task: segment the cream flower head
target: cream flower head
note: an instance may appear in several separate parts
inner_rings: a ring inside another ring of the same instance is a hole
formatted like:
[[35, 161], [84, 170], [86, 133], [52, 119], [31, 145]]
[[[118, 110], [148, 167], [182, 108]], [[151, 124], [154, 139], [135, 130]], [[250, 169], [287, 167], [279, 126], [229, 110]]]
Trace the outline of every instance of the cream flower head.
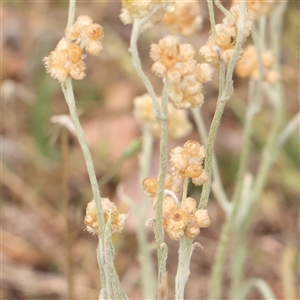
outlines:
[[[269, 15], [272, 9], [272, 6], [274, 1], [272, 0], [246, 0], [246, 5], [250, 12], [253, 18], [254, 19], [258, 18], [261, 16], [265, 16]], [[239, 0], [233, 0], [233, 3], [239, 3]]]
[[201, 29], [202, 25], [203, 19], [201, 15], [200, 6], [199, 2], [180, 1], [176, 0], [175, 3], [176, 7], [174, 12], [170, 13], [166, 11], [162, 18], [162, 22], [166, 25], [172, 34], [177, 34], [185, 36], [191, 35], [193, 33], [197, 30]]
[[103, 28], [98, 24], [94, 23], [90, 17], [86, 15], [80, 15], [77, 19], [74, 24], [66, 28], [65, 32], [67, 40], [73, 41], [81, 46], [82, 49], [86, 48], [86, 52], [92, 55], [98, 55], [103, 48], [100, 40], [103, 36]]
[[203, 185], [208, 179], [208, 178], [202, 165], [205, 155], [205, 150], [204, 146], [202, 146], [196, 141], [190, 140], [185, 143], [183, 147], [176, 147], [170, 151], [170, 161], [173, 171], [174, 169], [175, 174], [179, 179], [183, 179], [186, 176], [192, 178], [192, 182], [196, 185]]
[[[255, 80], [259, 80], [259, 68], [257, 56], [257, 51], [254, 45], [248, 45], [241, 60], [237, 63], [235, 71], [236, 71], [236, 74], [242, 78], [251, 78]], [[274, 62], [274, 56], [272, 52], [268, 50], [266, 50], [261, 53], [261, 59], [263, 67], [263, 73], [262, 75], [264, 80], [272, 84], [276, 82], [280, 79], [280, 75], [272, 69]]]
[[[233, 5], [230, 10], [231, 17], [224, 18], [221, 24], [216, 24], [216, 31], [214, 36], [212, 35], [209, 37], [205, 45], [200, 48], [199, 52], [204, 58], [208, 63], [215, 67], [219, 67], [219, 60], [223, 61], [227, 66], [233, 54], [233, 52], [236, 44], [236, 40], [238, 32], [238, 28], [237, 26], [239, 18], [239, 5]], [[246, 39], [250, 34], [252, 27], [252, 19], [250, 14], [248, 10], [247, 10], [245, 18], [244, 37], [244, 43]], [[239, 59], [243, 56], [243, 51], [241, 50], [239, 54]]]
[[[162, 209], [162, 224], [169, 237], [174, 240], [178, 240], [184, 236], [193, 239], [200, 234], [200, 228], [205, 228], [209, 226], [211, 222], [211, 220], [207, 210], [197, 210], [197, 204], [195, 199], [191, 197], [187, 197], [183, 194], [181, 204], [178, 198], [181, 191], [182, 182], [189, 182], [183, 179], [191, 178], [194, 184], [199, 185], [204, 184], [208, 178], [204, 170], [202, 165], [205, 155], [205, 149], [196, 141], [192, 140], [188, 140], [183, 147], [176, 147], [170, 151], [170, 162], [172, 166], [172, 171], [167, 173], [165, 182]], [[155, 211], [157, 199], [156, 197], [158, 186], [158, 180], [153, 178], [145, 178], [142, 183], [143, 187], [143, 193], [151, 198], [152, 206]]]
[[68, 43], [66, 39], [62, 38], [57, 45], [54, 51], [51, 52], [49, 56], [44, 58], [44, 63], [47, 73], [50, 73], [51, 77], [58, 80], [60, 83], [64, 82], [67, 76], [70, 76], [75, 79], [83, 79], [85, 76], [85, 72], [86, 67], [82, 59], [84, 58], [81, 48], [77, 45], [73, 43]]
[[[110, 220], [111, 232], [112, 234], [119, 233], [123, 230], [126, 221], [129, 215], [125, 214], [120, 214], [117, 209], [116, 205], [107, 198], [101, 198], [102, 209], [103, 209], [105, 224]], [[86, 211], [86, 215], [84, 221], [87, 227], [86, 228], [88, 232], [95, 234], [100, 234], [99, 230], [99, 226], [96, 208], [95, 200], [91, 200], [87, 205]]]
[[207, 64], [197, 64], [197, 62], [194, 58], [195, 52], [194, 48], [189, 44], [181, 44], [179, 38], [169, 35], [160, 40], [158, 44], [152, 44], [150, 50], [150, 56], [154, 63], [152, 66], [152, 71], [158, 76], [164, 78], [166, 77], [171, 83], [169, 97], [177, 109], [183, 109], [200, 107], [203, 103], [204, 99], [203, 90], [203, 83], [204, 83], [212, 79], [212, 67]]
[[135, 19], [140, 19], [145, 18], [149, 15], [149, 18], [146, 23], [142, 26], [141, 30], [143, 31], [147, 29], [152, 27], [155, 23], [159, 21], [165, 11], [172, 12], [175, 8], [173, 0], [144, 0], [136, 1], [126, 0], [122, 0], [123, 7], [121, 11], [120, 18], [125, 25], [133, 23]]
[[[148, 128], [153, 135], [153, 136], [158, 137], [160, 136], [160, 126], [158, 122], [155, 117], [154, 111], [151, 98], [149, 94], [143, 94], [145, 95], [138, 96], [133, 100], [134, 106], [134, 113], [135, 117], [139, 124]], [[174, 106], [170, 103], [168, 103], [168, 135], [170, 139], [179, 139], [184, 137], [190, 133], [192, 129], [192, 125], [188, 118], [186, 111], [180, 111], [174, 108]], [[159, 105], [161, 105], [161, 98], [158, 98]]]

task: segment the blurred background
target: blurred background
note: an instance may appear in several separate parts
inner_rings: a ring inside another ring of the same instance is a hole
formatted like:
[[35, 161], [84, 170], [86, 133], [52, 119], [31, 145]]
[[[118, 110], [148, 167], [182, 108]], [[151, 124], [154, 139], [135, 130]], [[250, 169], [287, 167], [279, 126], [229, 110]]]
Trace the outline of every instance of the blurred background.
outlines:
[[[68, 299], [68, 266], [72, 265], [72, 275], [75, 293], [74, 299], [97, 299], [101, 287], [96, 258], [97, 238], [88, 234], [85, 230], [84, 218], [86, 205], [92, 198], [91, 188], [81, 150], [75, 137], [51, 122], [50, 117], [69, 114], [59, 83], [46, 74], [42, 61], [54, 48], [64, 34], [68, 12], [68, 1], [43, 1], [39, 2], [27, 1], [1, 2], [1, 36], [1, 204], [1, 257], [2, 261], [1, 280], [2, 299]], [[132, 25], [123, 25], [119, 18], [121, 1], [77, 1], [77, 15], [87, 14], [104, 28], [103, 49], [99, 57], [88, 56], [85, 60], [87, 68], [85, 79], [73, 83], [79, 115], [91, 150], [97, 175], [102, 184], [101, 195], [117, 203], [121, 212], [126, 213], [130, 208], [120, 201], [115, 188], [121, 183], [126, 191], [138, 204], [141, 200], [138, 176], [138, 151], [125, 159], [121, 156], [130, 144], [140, 137], [140, 128], [133, 115], [133, 98], [146, 92], [145, 88], [132, 67], [128, 49]], [[260, 277], [268, 282], [278, 299], [289, 299], [297, 293], [298, 272], [299, 212], [299, 131], [289, 140], [280, 154], [269, 175], [259, 208], [254, 217], [248, 237], [249, 246], [245, 269], [245, 277]], [[247, 96], [248, 81], [235, 78], [235, 94], [228, 104], [224, 114], [216, 143], [216, 151], [226, 192], [231, 195], [238, 165], [237, 159], [241, 149], [242, 127]], [[221, 230], [225, 220], [225, 216], [212, 194], [208, 207], [213, 219], [212, 227], [202, 231], [196, 240], [204, 246], [204, 250], [195, 250], [191, 262], [191, 275], [186, 287], [186, 299], [207, 299], [212, 268]], [[282, 40], [282, 77], [285, 95], [285, 123], [299, 111], [299, 2], [289, 1], [284, 21]], [[135, 216], [131, 214], [123, 233], [114, 237], [116, 252], [115, 264], [123, 286], [130, 299], [141, 299], [140, 275], [135, 227]], [[168, 33], [167, 28], [160, 24], [140, 35], [139, 50], [144, 69], [156, 88], [157, 94], [161, 93], [162, 85], [160, 79], [151, 73], [151, 61], [149, 57], [149, 45]], [[267, 103], [257, 117], [253, 137], [250, 166], [250, 170], [255, 174], [260, 161], [260, 150], [267, 134], [271, 115]], [[205, 102], [202, 108], [203, 116], [208, 129], [214, 112], [218, 93], [217, 78], [205, 86]], [[181, 40], [199, 49], [206, 41], [210, 29], [206, 3], [201, 1], [203, 28], [192, 35]], [[170, 300], [174, 295], [173, 287], [177, 264], [178, 243], [165, 238], [169, 248], [167, 267], [169, 272]], [[182, 144], [188, 139], [199, 139], [192, 116], [188, 115], [195, 129], [186, 138], [170, 142], [170, 148]], [[155, 141], [151, 174], [156, 177], [158, 165], [158, 141]], [[224, 300], [230, 283], [228, 258], [224, 274]], [[188, 193], [199, 200], [200, 190], [194, 187]], [[254, 289], [248, 299], [261, 299], [261, 295]], [[63, 198], [69, 194], [70, 201], [68, 207], [64, 204]], [[70, 226], [69, 235], [65, 220], [67, 210]], [[149, 240], [154, 241], [153, 231], [149, 226]], [[112, 177], [101, 181], [109, 171]], [[155, 254], [152, 262], [156, 264]]]

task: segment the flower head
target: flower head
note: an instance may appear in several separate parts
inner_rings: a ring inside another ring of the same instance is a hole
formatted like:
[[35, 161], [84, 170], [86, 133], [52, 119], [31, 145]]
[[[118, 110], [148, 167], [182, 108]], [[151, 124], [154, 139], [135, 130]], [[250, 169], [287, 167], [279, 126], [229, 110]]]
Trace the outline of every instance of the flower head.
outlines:
[[202, 24], [203, 20], [202, 16], [200, 14], [200, 6], [198, 2], [179, 1], [177, 0], [175, 2], [176, 6], [175, 11], [170, 13], [166, 11], [162, 18], [162, 21], [168, 28], [173, 34], [177, 34], [186, 36], [190, 35], [196, 31], [196, 30], [201, 29]]
[[[181, 147], [176, 147], [170, 151], [170, 162], [172, 166], [171, 172], [168, 172], [166, 176], [164, 193], [162, 201], [162, 223], [163, 227], [171, 239], [178, 240], [183, 236], [193, 239], [200, 234], [200, 228], [204, 228], [210, 226], [211, 220], [207, 210], [197, 210], [197, 204], [195, 199], [191, 197], [186, 197], [186, 194], [182, 196], [181, 204], [178, 199], [181, 189], [181, 183], [184, 181], [186, 185], [188, 181], [183, 179], [192, 178], [193, 183], [197, 185], [202, 185], [209, 179], [205, 172], [202, 165], [205, 155], [205, 149], [197, 141], [189, 140]], [[158, 180], [153, 178], [145, 178], [142, 184], [144, 193], [151, 198], [152, 206], [155, 211], [157, 207], [157, 200], [156, 195], [158, 187]], [[184, 187], [182, 191], [186, 190]]]
[[[237, 75], [243, 78], [251, 78], [255, 80], [259, 80], [259, 66], [257, 56], [257, 50], [253, 45], [249, 45], [246, 49], [242, 59], [237, 63], [235, 71], [236, 71]], [[264, 80], [270, 83], [276, 83], [281, 76], [277, 72], [272, 69], [274, 62], [274, 54], [270, 51], [266, 50], [261, 53], [261, 60], [263, 67], [263, 73], [262, 75]]]
[[[112, 234], [119, 233], [123, 230], [126, 221], [128, 216], [127, 214], [120, 214], [117, 209], [116, 205], [107, 198], [101, 198], [102, 209], [103, 209], [105, 224], [110, 220], [111, 232]], [[86, 229], [91, 233], [100, 235], [99, 226], [96, 208], [95, 200], [93, 200], [88, 203], [86, 210], [86, 215], [84, 221], [87, 226]]]
[[59, 82], [63, 83], [68, 75], [75, 79], [83, 79], [85, 76], [85, 72], [86, 67], [82, 59], [83, 59], [82, 51], [79, 45], [72, 43], [68, 43], [66, 39], [62, 38], [57, 45], [54, 51], [51, 52], [48, 56], [43, 59], [44, 63], [47, 73], [50, 73], [51, 77], [58, 80]]
[[[144, 94], [144, 95], [136, 97], [133, 102], [134, 102], [134, 113], [135, 117], [139, 123], [149, 129], [152, 134], [156, 137], [160, 137], [160, 126], [158, 122], [155, 117], [154, 111], [151, 98], [149, 94]], [[186, 111], [180, 111], [174, 108], [174, 106], [170, 103], [168, 103], [168, 135], [170, 139], [180, 139], [189, 134], [192, 129], [192, 125], [188, 119]], [[161, 104], [161, 98], [157, 98], [159, 104]]]
[[66, 80], [67, 75], [77, 80], [85, 78], [85, 72], [86, 67], [83, 61], [85, 55], [81, 52], [85, 49], [87, 53], [94, 55], [98, 55], [102, 49], [102, 45], [100, 40], [103, 36], [103, 30], [101, 26], [93, 23], [91, 18], [85, 15], [79, 16], [74, 24], [66, 28], [65, 33], [66, 37], [61, 39], [54, 50], [48, 56], [43, 59], [46, 70], [50, 75], [52, 77], [62, 83]]
[[[264, 16], [269, 15], [272, 9], [273, 2], [275, 1], [271, 0], [246, 0], [246, 5], [251, 14], [253, 19], [259, 18], [260, 16]], [[239, 0], [233, 0], [233, 3], [239, 3]]]
[[86, 48], [86, 52], [92, 55], [98, 55], [103, 48], [100, 40], [103, 36], [103, 28], [98, 24], [94, 23], [90, 17], [86, 15], [82, 15], [77, 18], [74, 24], [66, 28], [65, 33], [67, 39], [76, 43], [80, 45], [82, 49]]
[[[233, 5], [230, 10], [230, 17], [224, 18], [221, 24], [216, 24], [216, 30], [215, 35], [211, 35], [208, 39], [206, 44], [200, 48], [199, 53], [204, 57], [207, 62], [217, 68], [219, 64], [219, 60], [223, 61], [227, 66], [233, 54], [236, 42], [238, 31], [239, 9], [239, 5]], [[252, 27], [252, 18], [248, 10], [245, 17], [244, 38], [243, 43], [249, 35]], [[242, 49], [239, 54], [239, 58], [241, 58], [243, 54]]]
[[152, 44], [150, 50], [150, 56], [154, 63], [152, 66], [152, 71], [158, 76], [164, 78], [166, 77], [171, 83], [169, 96], [175, 107], [179, 109], [184, 109], [192, 107], [195, 108], [201, 106], [204, 100], [203, 89], [203, 83], [211, 80], [212, 70], [213, 69], [206, 64], [203, 68], [202, 64], [197, 64], [197, 62], [194, 58], [195, 52], [194, 48], [189, 44], [181, 44], [179, 38], [169, 35], [160, 40], [158, 44]]
[[196, 141], [190, 140], [185, 143], [183, 147], [179, 147], [179, 146], [175, 148], [170, 151], [170, 162], [175, 173], [177, 177], [181, 179], [185, 176], [192, 179], [193, 183], [197, 185], [201, 185], [205, 183], [208, 178], [202, 165], [205, 155], [205, 150], [204, 146], [202, 146]]
[[147, 29], [153, 26], [156, 22], [160, 20], [164, 12], [167, 11], [171, 12], [175, 9], [173, 0], [146, 0], [140, 1], [122, 0], [123, 7], [120, 16], [121, 21], [126, 25], [133, 23], [135, 19], [141, 19], [149, 16], [149, 18], [146, 22], [141, 29], [142, 31]]

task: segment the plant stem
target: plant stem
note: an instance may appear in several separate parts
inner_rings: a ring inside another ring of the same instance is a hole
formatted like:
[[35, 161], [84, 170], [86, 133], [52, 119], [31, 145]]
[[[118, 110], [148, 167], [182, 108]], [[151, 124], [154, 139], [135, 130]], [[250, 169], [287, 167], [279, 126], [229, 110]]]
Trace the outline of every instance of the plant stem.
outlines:
[[[143, 195], [141, 195], [142, 203], [139, 207], [134, 208], [138, 224], [137, 225], [137, 236], [139, 248], [139, 258], [141, 269], [142, 275], [142, 279], [143, 299], [155, 299], [155, 275], [152, 261], [150, 245], [147, 236], [147, 231], [145, 225], [145, 221], [148, 210], [150, 206], [149, 200]], [[150, 166], [153, 144], [153, 136], [147, 128], [143, 127], [142, 135], [143, 137], [142, 147], [142, 151], [139, 162], [140, 162], [140, 181], [149, 176], [150, 170]]]
[[[226, 213], [228, 215], [230, 211], [231, 206], [224, 189], [222, 182], [218, 165], [216, 157], [214, 152], [213, 151], [212, 166], [212, 172], [213, 178], [212, 189], [217, 200], [219, 204]], [[203, 142], [203, 143], [207, 144], [207, 131], [201, 114], [201, 110], [198, 108], [196, 109], [192, 109], [192, 113], [197, 127], [198, 132]]]
[[137, 41], [139, 36], [142, 25], [148, 20], [150, 16], [148, 16], [142, 19], [135, 19], [133, 25], [131, 37], [130, 42], [130, 50], [132, 57], [132, 63], [136, 70], [139, 76], [143, 82], [152, 100], [153, 105], [156, 115], [157, 118], [160, 119], [162, 118], [156, 94], [152, 85], [150, 81], [144, 72], [141, 66], [141, 62], [139, 57], [137, 45]]
[[162, 212], [164, 193], [164, 189], [167, 170], [167, 164], [168, 152], [167, 148], [168, 138], [168, 116], [167, 111], [168, 97], [170, 85], [169, 81], [165, 78], [163, 91], [162, 96], [162, 112], [161, 110], [162, 117], [160, 121], [161, 130], [160, 145], [160, 163], [158, 181], [158, 185], [156, 197], [157, 198], [156, 207], [155, 225], [154, 226], [156, 242], [157, 246], [157, 251], [159, 268], [158, 275], [158, 286], [161, 283], [162, 277], [166, 270], [166, 266], [165, 265], [166, 261], [162, 259], [164, 249], [161, 248], [161, 246], [164, 241], [164, 232], [162, 224]]
[[68, 16], [67, 27], [68, 27], [73, 24], [75, 19], [76, 5], [76, 0], [69, 0], [69, 7]]
[[[105, 232], [105, 222], [102, 208], [101, 199], [98, 183], [96, 176], [92, 159], [85, 137], [84, 133], [79, 120], [76, 109], [75, 97], [73, 92], [72, 81], [70, 77], [67, 77], [65, 82], [62, 85], [62, 90], [64, 94], [65, 99], [69, 108], [71, 118], [76, 129], [77, 135], [78, 140], [82, 150], [86, 164], [89, 177], [96, 206], [97, 216], [99, 224], [99, 229], [101, 233]], [[99, 269], [103, 268], [104, 261], [100, 260], [101, 256], [97, 255], [98, 261]], [[103, 234], [99, 236], [99, 240], [102, 240], [102, 243], [98, 243], [98, 247], [103, 244]], [[101, 277], [102, 281], [102, 285], [105, 286], [105, 277]], [[103, 249], [98, 248], [99, 254], [103, 253]], [[101, 275], [106, 273], [104, 271], [100, 272]]]
[[[245, 1], [240, 1], [239, 6], [238, 34], [237, 37], [236, 44], [233, 55], [228, 66], [225, 81], [225, 87], [221, 95], [218, 100], [216, 112], [212, 123], [208, 138], [208, 149], [205, 164], [205, 171], [208, 170], [209, 182], [204, 185], [200, 201], [200, 208], [204, 208], [206, 207], [210, 191], [211, 177], [211, 163], [213, 150], [213, 146], [216, 134], [224, 108], [225, 104], [233, 92], [232, 78], [235, 65], [239, 56], [244, 38], [245, 15], [246, 7]], [[225, 261], [226, 251], [231, 230], [234, 220], [230, 215], [228, 220], [223, 227], [219, 245], [216, 256], [216, 260], [213, 269], [211, 284], [210, 299], [220, 299], [221, 293], [222, 280], [223, 276], [222, 277], [223, 266]], [[235, 206], [233, 206], [232, 210], [236, 210]], [[206, 166], [207, 162], [208, 158], [208, 166]]]
[[213, 37], [216, 33], [215, 18], [214, 13], [213, 0], [207, 0], [208, 9], [209, 13], [210, 23], [212, 30]]
[[192, 246], [193, 240], [185, 236], [184, 236], [180, 238], [179, 243], [179, 256], [177, 272], [175, 280], [175, 299], [177, 300], [184, 299], [184, 292], [185, 286], [189, 276], [190, 271], [189, 270], [190, 263], [192, 252]]
[[102, 209], [100, 191], [99, 192], [98, 182], [96, 176], [92, 159], [85, 137], [84, 133], [79, 120], [76, 109], [76, 105], [73, 90], [71, 77], [67, 77], [66, 81], [62, 85], [62, 90], [69, 108], [71, 118], [73, 122], [76, 129], [78, 140], [80, 144], [85, 160], [89, 177], [91, 184], [93, 195], [96, 203], [97, 213], [100, 231], [104, 232], [105, 228], [105, 223]]
[[232, 17], [229, 11], [221, 4], [220, 0], [216, 0], [214, 1], [216, 6], [222, 11], [227, 18], [231, 19]]
[[188, 187], [189, 178], [186, 176], [185, 175], [183, 182], [182, 194], [181, 205], [182, 210], [185, 206], [185, 201], [187, 197]]
[[240, 292], [238, 296], [238, 299], [245, 299], [248, 293], [251, 289], [252, 287], [256, 287], [260, 292], [262, 294], [263, 298], [267, 300], [272, 299], [276, 299], [276, 297], [272, 291], [269, 285], [264, 280], [257, 278], [252, 278], [248, 280], [247, 280], [242, 287]]
[[[244, 38], [245, 14], [246, 9], [246, 5], [245, 1], [241, 1], [239, 5], [240, 5], [238, 26], [238, 32], [235, 47], [227, 69], [225, 81], [225, 86], [221, 93], [219, 93], [216, 110], [211, 126], [208, 137], [208, 140], [206, 149], [205, 170], [208, 177], [208, 181], [204, 184], [200, 200], [199, 207], [201, 210], [206, 208], [209, 197], [211, 186], [212, 161], [214, 144], [224, 109], [226, 103], [230, 98], [233, 92], [233, 84], [232, 79], [234, 68], [239, 57], [243, 42]], [[220, 75], [220, 86], [222, 86], [224, 78], [221, 72]]]
[[[254, 182], [251, 194], [248, 201], [250, 202], [250, 207], [244, 217], [240, 222], [238, 228], [236, 245], [238, 245], [233, 255], [234, 258], [233, 263], [233, 275], [231, 295], [232, 298], [240, 297], [239, 291], [241, 283], [241, 279], [244, 263], [246, 256], [247, 248], [246, 237], [250, 227], [251, 221], [259, 203], [259, 199], [266, 181], [268, 173], [275, 159], [277, 153], [274, 152], [276, 148], [276, 140], [279, 140], [279, 130], [282, 118], [282, 109], [283, 95], [281, 82], [276, 84], [275, 93], [269, 89], [269, 96], [274, 109], [274, 116], [272, 119], [273, 122], [270, 129], [266, 144], [262, 152], [263, 153], [260, 166]], [[265, 36], [261, 29], [260, 34], [263, 36], [258, 36], [254, 29], [253, 35], [257, 50], [258, 57], [259, 57], [262, 49], [265, 41], [261, 39]], [[253, 101], [262, 95], [262, 64], [261, 57], [259, 63], [260, 73], [258, 95], [254, 95], [252, 102]], [[281, 30], [279, 25], [277, 35], [272, 34], [272, 39], [275, 39], [279, 40]], [[263, 24], [260, 28], [265, 28], [265, 20], [262, 20]], [[279, 57], [277, 56], [276, 64], [279, 66]], [[272, 46], [279, 44], [273, 41]], [[280, 10], [282, 14], [284, 10]], [[281, 14], [280, 21], [282, 18]]]
[[[238, 172], [234, 192], [232, 198], [232, 202], [234, 208], [230, 217], [235, 221], [239, 211], [240, 207], [242, 192], [243, 185], [245, 176], [247, 169], [247, 164], [251, 146], [250, 144], [253, 127], [253, 120], [257, 112], [259, 111], [261, 104], [262, 93], [261, 88], [261, 81], [256, 84], [257, 89], [258, 90], [254, 91], [255, 87], [255, 83], [252, 79], [249, 83], [249, 95], [248, 100], [249, 102], [246, 114], [246, 119], [242, 145], [243, 146], [240, 159]], [[239, 263], [243, 261], [245, 254], [244, 248], [242, 242], [247, 243], [244, 235], [240, 233], [242, 224], [237, 227], [237, 231], [236, 233], [237, 239], [235, 242], [236, 247], [235, 250], [236, 253], [233, 256], [232, 268], [235, 270], [233, 274], [231, 292], [231, 297], [234, 299], [238, 290], [241, 280], [242, 268], [242, 264]], [[233, 226], [234, 222], [231, 222], [231, 226]]]
[[61, 172], [62, 176], [62, 194], [64, 206], [64, 213], [66, 225], [65, 230], [66, 253], [67, 257], [67, 271], [68, 291], [68, 295], [69, 299], [74, 299], [74, 290], [73, 269], [74, 265], [73, 263], [72, 248], [73, 238], [71, 227], [69, 215], [70, 215], [69, 208], [69, 201], [70, 195], [68, 186], [69, 172], [69, 165], [68, 167], [69, 159], [69, 132], [63, 127], [61, 135], [61, 142], [62, 164], [62, 168]]

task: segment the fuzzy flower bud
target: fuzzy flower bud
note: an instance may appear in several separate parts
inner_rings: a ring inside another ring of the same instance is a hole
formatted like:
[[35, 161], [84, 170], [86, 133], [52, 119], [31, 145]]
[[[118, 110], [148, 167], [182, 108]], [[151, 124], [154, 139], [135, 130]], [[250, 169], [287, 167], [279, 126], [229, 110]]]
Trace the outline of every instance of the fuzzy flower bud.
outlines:
[[196, 210], [196, 206], [197, 204], [195, 199], [191, 197], [189, 197], [184, 200], [184, 206], [182, 208], [186, 213], [191, 214]]
[[143, 192], [146, 196], [153, 197], [156, 195], [157, 187], [158, 187], [158, 183], [156, 179], [152, 178], [145, 178], [142, 183], [143, 188]]
[[196, 224], [197, 222], [198, 227], [202, 228], [206, 228], [210, 226], [211, 224], [211, 218], [207, 210], [201, 209], [199, 210], [198, 210], [194, 213]]
[[192, 140], [188, 140], [183, 147], [176, 147], [170, 151], [170, 162], [174, 170], [177, 177], [182, 179], [185, 176], [192, 178], [193, 183], [197, 185], [204, 184], [208, 178], [204, 170], [202, 165], [205, 155], [205, 150], [204, 146], [202, 146], [196, 141]]

